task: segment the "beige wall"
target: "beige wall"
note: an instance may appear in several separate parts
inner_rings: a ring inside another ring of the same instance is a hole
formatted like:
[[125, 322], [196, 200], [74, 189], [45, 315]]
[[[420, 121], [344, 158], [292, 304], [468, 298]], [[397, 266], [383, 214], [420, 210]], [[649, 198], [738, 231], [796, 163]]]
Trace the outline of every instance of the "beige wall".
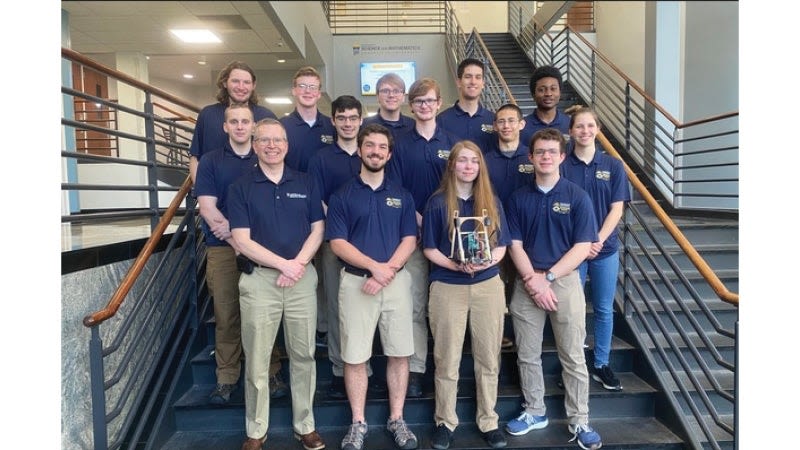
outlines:
[[507, 2], [483, 1], [450, 1], [451, 4], [456, 12], [456, 16], [459, 23], [466, 33], [471, 32], [473, 28], [477, 28], [480, 33], [504, 33], [508, 31], [507, 26]]

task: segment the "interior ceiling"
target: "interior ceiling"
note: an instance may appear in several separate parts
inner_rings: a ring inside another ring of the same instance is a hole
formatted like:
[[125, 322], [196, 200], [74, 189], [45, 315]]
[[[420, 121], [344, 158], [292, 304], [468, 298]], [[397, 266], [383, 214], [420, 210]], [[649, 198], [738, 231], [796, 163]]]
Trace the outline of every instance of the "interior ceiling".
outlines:
[[[68, 12], [70, 48], [106, 65], [113, 64], [113, 54], [121, 52], [138, 52], [148, 56], [148, 73], [151, 78], [202, 88], [205, 94], [213, 84], [219, 71], [232, 60], [240, 60], [249, 64], [256, 72], [258, 93], [263, 103], [263, 96], [275, 95], [262, 80], [268, 80], [270, 71], [280, 71], [284, 87], [279, 94], [285, 96], [289, 93], [286, 76], [308, 63], [282, 35], [260, 2], [254, 1], [61, 1], [61, 8]], [[216, 44], [184, 44], [168, 31], [174, 28], [209, 28], [224, 42]], [[194, 79], [184, 79], [184, 73], [193, 73]], [[277, 59], [285, 59], [286, 63], [278, 63]], [[277, 113], [277, 108], [267, 105]], [[197, 61], [206, 61], [204, 66]]]

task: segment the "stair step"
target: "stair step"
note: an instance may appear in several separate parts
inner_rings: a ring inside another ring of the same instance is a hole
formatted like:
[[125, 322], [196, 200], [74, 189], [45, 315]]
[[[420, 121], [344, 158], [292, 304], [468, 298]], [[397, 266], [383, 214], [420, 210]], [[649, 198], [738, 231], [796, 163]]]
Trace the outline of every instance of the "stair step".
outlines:
[[[634, 418], [626, 417], [610, 419], [592, 418], [591, 424], [603, 439], [603, 448], [612, 449], [642, 449], [677, 450], [683, 448], [682, 441], [663, 424], [654, 418]], [[204, 450], [237, 449], [245, 439], [245, 435], [243, 430], [175, 432], [164, 444], [161, 448], [173, 450]], [[523, 436], [513, 436], [507, 435], [508, 449], [529, 449], [534, 448], [556, 450], [574, 450], [577, 446], [574, 441], [568, 442], [572, 437], [567, 430], [567, 421], [558, 419], [551, 419], [548, 427], [541, 430], [535, 430]], [[472, 423], [463, 423], [455, 430], [453, 443], [450, 448], [454, 450], [483, 449], [488, 447], [476, 425]], [[379, 425], [370, 425], [365, 444], [365, 449], [392, 449], [396, 448], [382, 421]], [[302, 449], [290, 430], [270, 430], [265, 447], [269, 449]], [[348, 429], [345, 425], [341, 427], [319, 427], [318, 431], [329, 449], [339, 448], [341, 440]], [[431, 449], [430, 440], [433, 434], [433, 425], [414, 425], [410, 427], [419, 440], [419, 449], [424, 450]]]

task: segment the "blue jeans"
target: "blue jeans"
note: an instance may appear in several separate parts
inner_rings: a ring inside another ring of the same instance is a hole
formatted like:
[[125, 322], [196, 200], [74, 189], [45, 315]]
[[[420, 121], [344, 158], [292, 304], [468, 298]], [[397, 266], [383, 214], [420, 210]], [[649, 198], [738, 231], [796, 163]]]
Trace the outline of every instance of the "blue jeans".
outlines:
[[588, 259], [581, 263], [578, 268], [582, 285], [585, 285], [588, 271], [590, 282], [590, 291], [587, 297], [591, 300], [594, 313], [594, 367], [598, 368], [609, 364], [609, 358], [613, 329], [613, 310], [619, 266], [619, 257], [618, 251], [599, 259]]

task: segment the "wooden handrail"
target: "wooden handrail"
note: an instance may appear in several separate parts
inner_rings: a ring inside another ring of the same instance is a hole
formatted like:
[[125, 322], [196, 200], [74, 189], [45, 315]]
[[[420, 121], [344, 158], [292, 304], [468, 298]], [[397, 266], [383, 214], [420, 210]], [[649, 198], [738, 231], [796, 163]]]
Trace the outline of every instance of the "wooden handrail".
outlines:
[[196, 119], [185, 115], [157, 102], [152, 102], [154, 107], [158, 107], [176, 116], [182, 120], [196, 124]]
[[115, 315], [141, 273], [168, 226], [172, 221], [178, 209], [191, 189], [192, 183], [191, 178], [187, 177], [180, 189], [175, 196], [141, 251], [128, 271], [106, 306], [102, 309], [84, 317], [83, 324], [87, 327], [94, 327]]
[[480, 45], [484, 53], [487, 57], [491, 66], [500, 79], [501, 85], [506, 94], [506, 95], [510, 102], [516, 103], [513, 96], [510, 91], [504, 78], [495, 63], [478, 30], [474, 27], [472, 31], [472, 34], [477, 37], [479, 45]]
[[631, 183], [643, 197], [645, 201], [691, 261], [721, 300], [734, 305], [739, 306], [739, 295], [729, 291], [706, 262], [671, 219], [631, 169], [622, 159], [617, 151], [603, 133], [599, 132], [597, 136], [605, 151], [621, 161]]

